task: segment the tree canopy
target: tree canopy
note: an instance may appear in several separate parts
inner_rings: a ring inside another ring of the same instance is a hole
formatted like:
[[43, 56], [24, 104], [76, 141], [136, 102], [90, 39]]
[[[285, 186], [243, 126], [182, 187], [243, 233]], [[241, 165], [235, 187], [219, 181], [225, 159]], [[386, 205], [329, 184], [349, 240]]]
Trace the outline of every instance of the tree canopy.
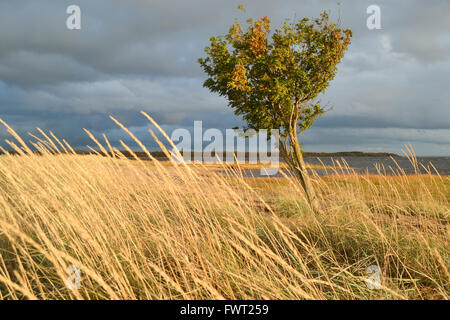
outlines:
[[323, 114], [324, 110], [317, 98], [328, 86], [330, 81], [335, 77], [337, 66], [350, 43], [351, 31], [342, 29], [333, 23], [329, 23], [329, 15], [325, 12], [317, 19], [311, 20], [307, 18], [294, 22], [286, 20], [281, 28], [271, 32], [269, 18], [265, 17], [255, 21], [248, 19], [246, 31], [239, 22], [235, 22], [225, 36], [215, 36], [210, 38], [210, 45], [204, 49], [208, 57], [199, 59], [199, 62], [208, 76], [203, 86], [227, 98], [236, 115], [241, 115], [250, 129], [279, 129], [282, 135], [293, 129], [298, 132], [308, 129], [319, 115]]

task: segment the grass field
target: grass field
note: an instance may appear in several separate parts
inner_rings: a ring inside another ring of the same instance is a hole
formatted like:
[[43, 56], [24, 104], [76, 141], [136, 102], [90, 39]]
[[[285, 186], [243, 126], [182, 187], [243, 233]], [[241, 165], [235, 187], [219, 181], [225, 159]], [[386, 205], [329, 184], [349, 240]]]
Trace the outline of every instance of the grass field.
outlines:
[[[352, 174], [312, 178], [322, 206], [321, 212], [312, 212], [298, 183], [291, 178], [241, 178], [237, 176], [217, 173], [217, 167], [172, 165], [155, 162], [149, 165], [140, 160], [130, 161], [117, 154], [110, 157], [70, 154], [70, 146], [54, 137], [43, 137], [34, 144], [44, 155], [30, 154], [16, 135], [17, 143], [9, 142], [21, 154], [0, 156], [0, 299], [449, 299], [450, 178], [436, 175], [392, 176]], [[381, 289], [369, 289], [365, 282], [368, 276], [365, 269], [376, 264], [381, 270]], [[72, 265], [81, 269], [80, 290], [70, 290], [66, 285], [69, 275], [66, 269]], [[57, 149], [66, 150], [65, 154], [49, 153]]]

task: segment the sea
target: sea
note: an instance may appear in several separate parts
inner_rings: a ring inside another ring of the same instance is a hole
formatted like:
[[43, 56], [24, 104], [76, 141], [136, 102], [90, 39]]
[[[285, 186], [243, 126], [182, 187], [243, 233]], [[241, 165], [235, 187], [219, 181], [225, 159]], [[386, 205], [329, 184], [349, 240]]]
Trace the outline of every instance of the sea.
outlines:
[[[435, 175], [450, 176], [450, 157], [417, 157], [417, 166], [413, 165], [411, 161], [405, 157], [396, 157], [394, 158], [386, 157], [305, 157], [305, 162], [312, 164], [329, 166], [337, 168], [340, 166], [344, 168], [335, 170], [329, 169], [313, 169], [320, 176], [342, 174], [353, 173], [366, 174], [364, 173], [373, 174], [393, 175], [404, 174], [408, 175], [417, 174], [425, 174], [430, 173]], [[249, 177], [259, 177], [264, 176], [259, 169], [253, 170], [244, 170], [243, 175]], [[272, 177], [279, 177], [283, 176], [280, 172]], [[352, 170], [344, 169], [349, 166]]]

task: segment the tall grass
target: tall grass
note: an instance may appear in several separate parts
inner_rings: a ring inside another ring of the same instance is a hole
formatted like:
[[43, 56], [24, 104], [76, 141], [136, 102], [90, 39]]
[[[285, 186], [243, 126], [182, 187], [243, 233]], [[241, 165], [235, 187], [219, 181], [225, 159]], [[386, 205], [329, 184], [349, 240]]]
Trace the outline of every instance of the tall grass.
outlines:
[[[431, 174], [410, 176], [400, 173], [393, 177], [352, 174], [350, 167], [336, 165], [332, 170], [348, 172], [345, 176], [313, 177], [323, 209], [321, 213], [313, 213], [307, 205], [301, 187], [291, 177], [266, 179], [243, 178], [238, 175], [216, 173], [206, 166], [164, 165], [157, 161], [128, 160], [103, 137], [102, 143], [89, 133], [100, 151], [98, 155], [75, 155], [67, 142], [58, 140], [52, 133], [33, 138], [29, 148], [11, 128], [7, 127], [18, 142], [7, 141], [20, 154], [0, 156], [0, 298], [5, 299], [432, 299], [449, 299], [449, 212], [450, 178]], [[371, 290], [365, 285], [366, 268], [376, 264], [381, 270], [381, 290]], [[66, 272], [69, 265], [79, 266], [82, 276], [80, 290], [71, 290], [65, 285], [70, 275]], [[31, 152], [31, 145], [40, 150], [41, 156]]]

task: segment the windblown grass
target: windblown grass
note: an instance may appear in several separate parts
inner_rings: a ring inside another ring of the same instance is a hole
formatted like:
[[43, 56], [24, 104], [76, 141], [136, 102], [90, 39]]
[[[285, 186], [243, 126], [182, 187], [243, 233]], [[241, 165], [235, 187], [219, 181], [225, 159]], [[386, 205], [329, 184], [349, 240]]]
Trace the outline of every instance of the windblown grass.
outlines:
[[[50, 134], [35, 139], [34, 146], [42, 151], [42, 156], [32, 154], [23, 141], [10, 129], [18, 144], [8, 143], [22, 154], [0, 156], [0, 298], [5, 299], [448, 299], [450, 282], [449, 219], [450, 178], [436, 175], [396, 176], [375, 176], [350, 174], [313, 179], [323, 208], [321, 213], [312, 213], [298, 183], [291, 178], [252, 179], [217, 173], [206, 166], [167, 166], [155, 161], [153, 166], [144, 165], [141, 160], [130, 161], [117, 152], [112, 156], [71, 154], [69, 145]], [[366, 269], [371, 265], [378, 265], [383, 273], [381, 290], [371, 290], [365, 285]], [[80, 290], [69, 290], [65, 284], [69, 276], [66, 271], [71, 264], [80, 267], [82, 274]], [[114, 151], [106, 139], [100, 150]], [[68, 152], [55, 154], [56, 150]]]

